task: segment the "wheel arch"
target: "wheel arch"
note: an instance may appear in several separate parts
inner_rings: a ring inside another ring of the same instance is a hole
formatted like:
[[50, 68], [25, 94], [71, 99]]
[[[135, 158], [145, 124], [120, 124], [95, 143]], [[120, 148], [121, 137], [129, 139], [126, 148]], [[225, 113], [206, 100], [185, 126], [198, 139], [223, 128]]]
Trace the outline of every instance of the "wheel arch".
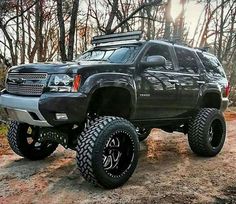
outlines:
[[203, 96], [202, 95], [202, 99], [200, 105], [201, 108], [215, 108], [219, 110], [221, 107], [221, 102], [222, 100], [221, 93], [217, 91], [208, 91], [210, 92], [205, 92]]
[[134, 110], [135, 105], [134, 104], [134, 100], [130, 91], [127, 89], [123, 87], [117, 86], [103, 86], [95, 89], [90, 96], [87, 112], [97, 113], [99, 115], [104, 115], [117, 116], [125, 118], [129, 118], [132, 114]]
[[[137, 99], [136, 88], [135, 83], [131, 75], [123, 73], [98, 73], [100, 74], [95, 74], [89, 77], [85, 82], [81, 88], [81, 92], [85, 93], [88, 97], [88, 103], [87, 112], [91, 111], [91, 107], [96, 105], [96, 100], [95, 99], [99, 98], [101, 101], [101, 98], [106, 98], [107, 100], [103, 102], [106, 102], [108, 107], [109, 107], [116, 109], [118, 108], [111, 105], [111, 104], [114, 100], [118, 107], [118, 105], [124, 108], [129, 108], [128, 114], [124, 114], [128, 111], [126, 110], [122, 110], [123, 114], [116, 114], [114, 115], [116, 116], [125, 117], [123, 118], [128, 118], [131, 116], [135, 109]], [[119, 97], [123, 97], [124, 100], [120, 100]], [[110, 103], [106, 101], [110, 98]]]

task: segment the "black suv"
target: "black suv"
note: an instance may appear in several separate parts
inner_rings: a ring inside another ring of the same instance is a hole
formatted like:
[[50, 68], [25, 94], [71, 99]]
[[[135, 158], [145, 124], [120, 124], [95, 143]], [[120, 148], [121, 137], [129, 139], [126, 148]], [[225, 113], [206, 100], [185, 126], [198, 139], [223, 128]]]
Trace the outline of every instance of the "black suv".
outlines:
[[95, 37], [93, 39], [94, 48], [84, 53], [77, 62], [30, 64], [17, 66], [10, 69], [6, 78], [6, 89], [1, 92], [0, 103], [11, 120], [8, 136], [9, 144], [15, 153], [31, 160], [43, 159], [53, 153], [59, 144], [77, 151], [77, 159], [78, 167], [83, 177], [90, 182], [108, 188], [115, 188], [125, 183], [133, 173], [138, 161], [139, 141], [146, 139], [152, 128], [159, 128], [168, 132], [178, 131], [188, 134], [189, 145], [194, 153], [201, 156], [211, 157], [217, 155], [221, 150], [225, 141], [226, 131], [225, 121], [222, 113], [227, 107], [228, 103], [229, 87], [224, 70], [216, 57], [202, 50], [187, 47], [164, 41], [141, 41], [141, 32], [133, 32]]

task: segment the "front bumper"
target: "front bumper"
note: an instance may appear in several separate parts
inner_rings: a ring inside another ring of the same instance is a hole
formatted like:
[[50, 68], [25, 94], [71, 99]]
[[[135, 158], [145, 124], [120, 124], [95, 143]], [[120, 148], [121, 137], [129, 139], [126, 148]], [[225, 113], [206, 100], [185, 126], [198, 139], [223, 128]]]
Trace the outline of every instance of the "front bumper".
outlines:
[[11, 120], [15, 120], [21, 122], [36, 126], [49, 127], [51, 126], [42, 115], [39, 110], [39, 106], [38, 106], [40, 98], [38, 97], [27, 97], [17, 96], [9, 94], [2, 94], [0, 97], [0, 106], [4, 108], [8, 116]]
[[[78, 123], [84, 121], [86, 117], [87, 105], [87, 96], [80, 93], [46, 93], [41, 95], [41, 97], [33, 97], [19, 96], [6, 93], [2, 92], [0, 98], [0, 106], [6, 110], [7, 114], [10, 119], [36, 126], [45, 127], [57, 126], [67, 124], [73, 124]], [[68, 116], [68, 120], [57, 120], [55, 116], [57, 113], [64, 113]]]

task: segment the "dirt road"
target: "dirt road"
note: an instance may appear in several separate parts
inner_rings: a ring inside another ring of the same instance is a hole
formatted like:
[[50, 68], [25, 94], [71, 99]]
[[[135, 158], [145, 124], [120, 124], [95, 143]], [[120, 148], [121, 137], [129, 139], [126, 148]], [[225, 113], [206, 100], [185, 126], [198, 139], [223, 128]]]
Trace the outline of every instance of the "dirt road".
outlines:
[[91, 186], [83, 180], [76, 168], [75, 157], [75, 152], [60, 148], [51, 156], [43, 161], [32, 162], [21, 158], [12, 153], [8, 148], [4, 140], [1, 137], [0, 174], [0, 204], [7, 203], [68, 203], [103, 203], [107, 204], [112, 203], [196, 203], [236, 203], [236, 114], [231, 112], [227, 114], [228, 137], [223, 150], [216, 158], [200, 158], [194, 155], [189, 149], [186, 136], [178, 133], [172, 134], [168, 134], [158, 130], [153, 130], [147, 142], [141, 144], [140, 158], [138, 166], [134, 174], [127, 184], [120, 188], [113, 190], [105, 190]]

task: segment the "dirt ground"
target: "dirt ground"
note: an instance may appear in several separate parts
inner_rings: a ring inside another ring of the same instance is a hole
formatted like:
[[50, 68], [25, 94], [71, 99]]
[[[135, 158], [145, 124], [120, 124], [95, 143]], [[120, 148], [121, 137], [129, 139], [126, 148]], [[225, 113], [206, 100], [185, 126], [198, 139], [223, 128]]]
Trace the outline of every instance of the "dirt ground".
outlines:
[[45, 160], [32, 162], [17, 156], [10, 150], [6, 142], [4, 134], [0, 136], [0, 204], [8, 203], [87, 203], [85, 204], [94, 203], [138, 203], [142, 204], [149, 203], [236, 203], [236, 112], [226, 112], [228, 130], [226, 143], [222, 152], [216, 158], [201, 158], [194, 155], [189, 148], [186, 136], [180, 133], [168, 134], [158, 130], [153, 130], [151, 135], [147, 141], [141, 144], [140, 158], [138, 166], [135, 172], [131, 178], [123, 187], [112, 190], [106, 190], [94, 187], [85, 182], [76, 168], [75, 155], [74, 151], [66, 150], [60, 148], [51, 156]]

